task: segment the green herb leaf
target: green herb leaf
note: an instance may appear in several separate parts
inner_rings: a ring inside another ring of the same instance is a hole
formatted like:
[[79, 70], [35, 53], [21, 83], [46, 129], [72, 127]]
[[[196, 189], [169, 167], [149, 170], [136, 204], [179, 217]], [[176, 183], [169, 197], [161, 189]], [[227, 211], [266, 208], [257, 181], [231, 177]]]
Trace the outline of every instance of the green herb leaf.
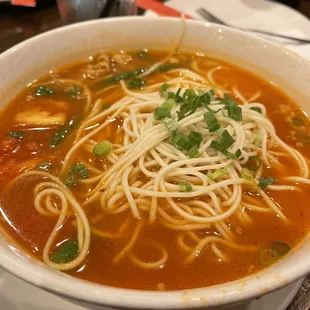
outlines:
[[166, 109], [170, 111], [171, 111], [174, 106], [176, 103], [174, 99], [170, 99], [166, 100], [163, 104], [160, 105], [161, 108]]
[[100, 142], [94, 146], [93, 151], [93, 152], [96, 157], [100, 157], [107, 156], [111, 153], [112, 149], [112, 143], [109, 141], [105, 140], [105, 141]]
[[24, 137], [25, 132], [23, 131], [10, 131], [8, 135], [10, 136], [8, 137], [18, 138], [20, 139]]
[[143, 89], [146, 84], [146, 80], [141, 78], [136, 77], [136, 78], [131, 79], [128, 83], [128, 87], [132, 89]]
[[73, 186], [77, 185], [78, 178], [86, 179], [88, 176], [88, 169], [81, 163], [77, 163], [73, 165], [72, 165], [67, 174], [64, 181], [64, 184], [69, 187], [73, 187]]
[[276, 179], [273, 177], [262, 177], [259, 179], [259, 183], [258, 184], [261, 189], [265, 189], [267, 186], [272, 184], [276, 182]]
[[193, 190], [192, 186], [189, 182], [185, 181], [186, 182], [181, 182], [178, 184], [180, 187], [180, 192], [189, 192]]
[[66, 88], [65, 87], [65, 91], [71, 98], [76, 99], [80, 98], [81, 94], [81, 87], [80, 87], [76, 85], [71, 85], [73, 86], [70, 86]]
[[[242, 119], [242, 110], [240, 106], [234, 105], [227, 105], [222, 108], [222, 111], [223, 115], [228, 117], [236, 121], [241, 121]], [[226, 111], [227, 111], [227, 115], [223, 112]]]
[[38, 96], [48, 96], [53, 95], [55, 94], [55, 90], [51, 88], [44, 86], [38, 86], [35, 91], [35, 95]]
[[73, 129], [76, 125], [78, 121], [77, 118], [72, 118], [68, 123], [68, 124], [59, 129], [54, 135], [51, 141], [50, 142], [50, 147], [54, 148], [59, 146], [67, 136], [71, 133]]
[[77, 255], [79, 250], [77, 241], [70, 240], [63, 245], [56, 249], [56, 251], [52, 254], [51, 259], [54, 263], [58, 263], [59, 264], [63, 263], [67, 263], [73, 260]]
[[228, 94], [225, 94], [224, 99], [222, 99], [222, 103], [226, 105], [227, 106], [237, 106], [237, 102], [231, 98]]
[[210, 112], [206, 112], [204, 115], [204, 119], [207, 124], [207, 125], [209, 132], [213, 132], [217, 130], [221, 127], [217, 119], [214, 114], [215, 113]]
[[162, 119], [163, 124], [164, 123], [168, 130], [172, 132], [177, 130], [179, 128], [179, 124], [171, 118], [170, 117], [166, 117]]

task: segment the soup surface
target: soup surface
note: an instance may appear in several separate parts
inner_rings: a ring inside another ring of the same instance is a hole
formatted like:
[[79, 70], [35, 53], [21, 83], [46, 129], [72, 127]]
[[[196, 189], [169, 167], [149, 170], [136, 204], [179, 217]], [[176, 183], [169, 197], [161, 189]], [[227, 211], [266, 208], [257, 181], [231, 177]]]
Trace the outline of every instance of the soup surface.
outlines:
[[52, 267], [79, 278], [111, 286], [148, 290], [173, 290], [194, 288], [223, 283], [247, 276], [275, 262], [297, 245], [307, 234], [310, 223], [308, 165], [310, 150], [309, 122], [299, 107], [277, 88], [253, 75], [221, 61], [199, 54], [169, 53], [143, 50], [137, 52], [101, 53], [86, 60], [54, 70], [27, 87], [10, 102], [0, 116], [0, 197], [2, 226], [24, 250]]

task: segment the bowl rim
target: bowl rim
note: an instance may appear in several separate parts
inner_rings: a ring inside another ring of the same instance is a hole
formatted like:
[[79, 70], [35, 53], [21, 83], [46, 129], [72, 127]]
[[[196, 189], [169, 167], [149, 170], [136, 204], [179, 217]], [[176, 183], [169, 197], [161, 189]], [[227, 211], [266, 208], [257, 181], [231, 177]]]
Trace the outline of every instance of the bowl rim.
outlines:
[[[47, 267], [41, 262], [37, 262], [43, 267], [38, 270], [37, 266], [28, 262], [20, 256], [8, 250], [0, 251], [0, 266], [17, 277], [33, 285], [60, 296], [83, 303], [116, 308], [137, 309], [179, 309], [198, 308], [231, 304], [256, 297], [276, 290], [306, 275], [310, 270], [310, 260], [307, 264], [305, 258], [298, 258], [300, 264], [298, 268], [293, 264], [281, 271], [281, 277], [290, 280], [284, 281], [276, 279], [274, 275], [261, 271], [245, 278], [213, 286], [202, 288], [160, 292], [128, 289], [106, 286], [68, 276]], [[12, 47], [0, 54], [0, 63], [12, 54], [48, 36], [52, 33], [62, 33], [94, 24], [129, 21], [141, 23], [156, 21], [163, 19], [159, 17], [150, 17], [134, 16], [132, 17], [117, 17], [87, 21], [64, 26], [39, 34]], [[232, 28], [201, 21], [187, 20], [186, 22], [192, 24], [198, 24], [216, 29], [223, 29], [228, 35], [241, 36], [249, 40], [259, 41], [263, 44], [274, 48], [280, 51], [284, 49], [288, 57], [296, 59], [296, 63], [306, 64], [310, 70], [310, 63], [301, 56], [282, 47], [258, 37]], [[260, 284], [262, 272], [265, 282], [269, 283], [268, 289], [262, 293]], [[251, 288], [240, 290], [235, 288], [244, 286], [244, 280], [251, 282]], [[165, 21], [170, 23], [179, 22], [179, 18], [170, 18], [164, 17]], [[207, 301], [206, 295], [215, 297]], [[230, 286], [235, 290], [230, 291]]]

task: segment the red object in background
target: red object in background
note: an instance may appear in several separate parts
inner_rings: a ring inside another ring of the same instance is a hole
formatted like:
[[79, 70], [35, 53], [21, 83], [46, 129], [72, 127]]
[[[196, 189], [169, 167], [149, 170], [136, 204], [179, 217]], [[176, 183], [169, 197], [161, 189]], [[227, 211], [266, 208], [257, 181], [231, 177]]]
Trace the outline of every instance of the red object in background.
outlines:
[[22, 6], [35, 7], [36, 5], [36, 0], [11, 0], [11, 4], [14, 5]]
[[[149, 10], [154, 12], [161, 16], [179, 17], [181, 16], [181, 12], [178, 11], [165, 5], [160, 2], [153, 0], [137, 0], [136, 3], [138, 7], [143, 9], [145, 10]], [[185, 14], [183, 15], [187, 18], [191, 18], [192, 17], [187, 14]]]

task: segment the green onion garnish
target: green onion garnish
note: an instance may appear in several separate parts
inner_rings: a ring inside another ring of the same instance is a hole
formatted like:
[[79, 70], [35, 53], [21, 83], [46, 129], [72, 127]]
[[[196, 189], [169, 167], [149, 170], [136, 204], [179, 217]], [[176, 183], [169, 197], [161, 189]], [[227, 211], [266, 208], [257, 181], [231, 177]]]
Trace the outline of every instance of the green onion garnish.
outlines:
[[237, 102], [232, 99], [228, 94], [225, 94], [224, 99], [222, 99], [222, 103], [223, 103], [227, 106], [237, 106]]
[[146, 84], [146, 80], [141, 78], [136, 77], [132, 79], [128, 82], [128, 87], [132, 89], [140, 89], [144, 88], [144, 87]]
[[55, 90], [51, 88], [44, 86], [38, 86], [35, 91], [35, 95], [38, 96], [49, 96], [55, 94]]
[[267, 248], [262, 250], [261, 250], [259, 254], [259, 260], [260, 264], [264, 266], [268, 266], [270, 265], [279, 259], [280, 256], [275, 250]]
[[72, 187], [76, 185], [78, 177], [85, 179], [88, 177], [88, 169], [81, 163], [77, 163], [73, 165], [72, 165], [67, 174], [64, 181], [64, 184], [69, 187]]
[[226, 129], [225, 129], [222, 134], [219, 142], [221, 146], [225, 148], [226, 149], [232, 145], [235, 141], [233, 138]]
[[160, 120], [167, 117], [170, 118], [171, 118], [171, 115], [169, 110], [161, 107], [158, 107], [154, 109], [154, 111], [153, 115], [155, 120]]
[[214, 114], [215, 113], [210, 112], [206, 112], [204, 115], [205, 123], [206, 121], [209, 132], [213, 132], [217, 130], [221, 127], [219, 123]]
[[254, 178], [250, 170], [246, 168], [242, 168], [241, 173], [242, 178], [247, 179], [245, 180], [250, 180], [250, 181], [254, 179]]
[[179, 124], [171, 118], [170, 117], [166, 117], [162, 119], [163, 124], [164, 123], [168, 130], [172, 132], [177, 130], [179, 128]]
[[194, 158], [198, 156], [199, 155], [199, 151], [197, 145], [193, 145], [195, 146], [192, 146], [188, 153], [188, 157], [190, 158]]
[[262, 177], [259, 179], [259, 183], [258, 184], [261, 189], [265, 189], [267, 186], [272, 184], [276, 182], [276, 179], [273, 177]]
[[290, 247], [288, 244], [278, 241], [276, 241], [272, 243], [272, 249], [276, 251], [278, 254], [283, 255], [284, 255], [289, 252], [291, 248]]
[[190, 141], [192, 143], [196, 145], [199, 145], [201, 143], [202, 139], [202, 134], [198, 132], [192, 131], [191, 131], [188, 136], [188, 138]]
[[77, 123], [78, 122], [77, 118], [74, 118], [70, 120], [68, 124], [59, 129], [54, 135], [52, 139], [49, 144], [50, 146], [50, 147], [54, 148], [60, 145], [63, 140], [69, 135]]
[[137, 57], [141, 59], [146, 59], [148, 55], [147, 51], [146, 50], [142, 50], [137, 52]]
[[106, 140], [101, 142], [100, 142], [95, 145], [93, 149], [93, 152], [96, 157], [102, 157], [107, 156], [111, 153], [112, 149], [112, 143], [110, 141]]
[[177, 131], [173, 131], [175, 132], [172, 132], [172, 137], [171, 139], [173, 143], [176, 147], [180, 149], [189, 150], [193, 145], [186, 136]]
[[[161, 85], [159, 91], [162, 96], [164, 96], [164, 94], [166, 91], [170, 86], [168, 83], [165, 83]], [[173, 92], [172, 94], [174, 94]]]
[[171, 111], [171, 110], [176, 103], [174, 99], [170, 99], [166, 100], [163, 104], [160, 105], [161, 108], [166, 109], [170, 111]]
[[[241, 121], [242, 119], [242, 110], [240, 106], [234, 105], [226, 105], [228, 106], [224, 106], [222, 110], [223, 115], [228, 117], [236, 121]], [[227, 115], [223, 112], [226, 110], [227, 110]]]
[[207, 104], [208, 106], [213, 99], [214, 99], [214, 95], [215, 93], [213, 89], [210, 90], [206, 92], [204, 94], [202, 90], [202, 95], [201, 93], [199, 99], [202, 104], [206, 106]]
[[251, 107], [250, 109], [257, 112], [261, 114], [262, 112], [261, 108], [257, 107]]
[[51, 259], [54, 263], [58, 263], [59, 264], [63, 263], [67, 263], [72, 260], [77, 256], [79, 250], [77, 241], [75, 240], [71, 240], [69, 241], [68, 241], [63, 245], [56, 249], [56, 251], [52, 254]]
[[81, 89], [80, 87], [76, 85], [71, 85], [73, 86], [70, 86], [66, 88], [65, 87], [65, 92], [68, 93], [68, 94], [71, 98], [76, 99], [80, 97], [81, 95]]
[[178, 184], [180, 188], [180, 190], [178, 191], [183, 192], [188, 192], [192, 191], [192, 185], [186, 181], [185, 182], [181, 182]]
[[222, 168], [217, 170], [211, 174], [207, 175], [208, 178], [213, 181], [220, 177], [224, 175], [227, 175], [229, 171], [228, 172], [228, 168]]
[[250, 156], [248, 161], [246, 165], [247, 167], [250, 171], [256, 171], [260, 168], [262, 164], [262, 160], [257, 156]]
[[24, 137], [24, 131], [10, 131], [8, 135], [11, 137], [16, 138], [20, 138], [20, 139]]

